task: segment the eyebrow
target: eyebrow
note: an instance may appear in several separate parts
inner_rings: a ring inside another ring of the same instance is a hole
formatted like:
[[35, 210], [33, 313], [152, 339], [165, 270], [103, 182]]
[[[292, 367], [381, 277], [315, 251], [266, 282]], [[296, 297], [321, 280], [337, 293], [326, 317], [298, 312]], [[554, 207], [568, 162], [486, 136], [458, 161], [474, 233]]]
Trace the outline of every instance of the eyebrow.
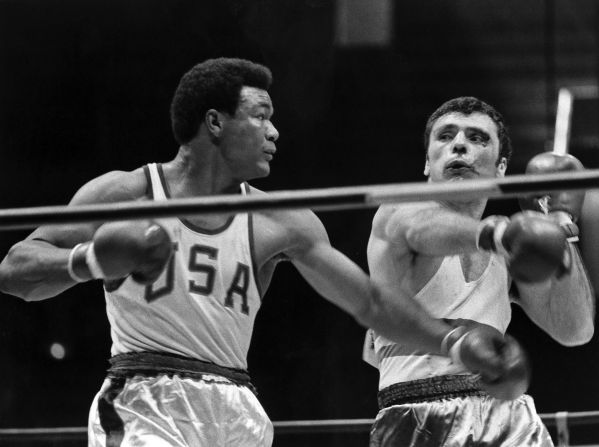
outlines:
[[[469, 126], [465, 128], [466, 133], [467, 132], [473, 132], [473, 131], [480, 134], [484, 136], [488, 139], [492, 138], [491, 137], [490, 133], [483, 129], [479, 127], [475, 126]], [[442, 132], [448, 130], [455, 130], [459, 127], [458, 126], [454, 124], [446, 124], [437, 129], [434, 133], [437, 135]]]
[[271, 115], [271, 117], [274, 113], [274, 108], [272, 104], [272, 103], [265, 101], [261, 101], [256, 104], [256, 107], [263, 107], [269, 110]]

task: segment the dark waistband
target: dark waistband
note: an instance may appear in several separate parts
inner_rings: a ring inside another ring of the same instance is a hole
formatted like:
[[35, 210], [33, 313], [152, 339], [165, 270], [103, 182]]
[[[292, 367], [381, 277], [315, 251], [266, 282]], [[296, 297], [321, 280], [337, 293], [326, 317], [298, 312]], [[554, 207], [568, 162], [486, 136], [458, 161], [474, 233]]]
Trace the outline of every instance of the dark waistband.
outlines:
[[443, 399], [478, 395], [481, 396], [486, 394], [482, 389], [480, 385], [480, 377], [473, 375], [443, 375], [429, 378], [393, 384], [383, 389], [378, 392], [378, 400], [379, 410], [393, 405], [397, 405], [433, 401]]
[[158, 375], [172, 375], [176, 374], [182, 377], [197, 379], [203, 379], [205, 374], [217, 375], [225, 378], [235, 384], [245, 386], [257, 394], [255, 387], [251, 384], [250, 377], [246, 370], [224, 367], [213, 363], [171, 354], [148, 352], [135, 352], [116, 355], [109, 359], [111, 366], [108, 370], [108, 378], [125, 378], [140, 375], [147, 377], [154, 377]]

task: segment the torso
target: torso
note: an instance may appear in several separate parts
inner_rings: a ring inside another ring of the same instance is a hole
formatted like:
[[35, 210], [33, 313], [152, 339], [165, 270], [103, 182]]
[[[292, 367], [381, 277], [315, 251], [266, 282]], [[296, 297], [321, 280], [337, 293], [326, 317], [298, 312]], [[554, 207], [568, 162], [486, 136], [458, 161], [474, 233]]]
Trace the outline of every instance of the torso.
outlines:
[[[480, 252], [444, 257], [425, 256], [399, 250], [395, 245], [381, 239], [381, 232], [393, 210], [382, 208], [375, 219], [368, 252], [368, 260], [371, 274], [374, 279], [411, 297], [434, 317], [465, 320], [490, 325], [503, 334], [511, 318], [511, 310], [508, 295], [507, 269], [502, 258], [486, 252]], [[420, 379], [443, 374], [460, 374], [465, 372], [451, 363], [447, 358], [409, 350], [374, 333], [372, 345], [381, 375], [380, 382], [381, 388], [397, 382]]]
[[[169, 218], [156, 220], [166, 228], [177, 247], [173, 261], [157, 281], [149, 288], [141, 286], [129, 278], [115, 289], [107, 293], [107, 307], [113, 341], [112, 354], [143, 350], [165, 352], [196, 358], [229, 367], [244, 368], [255, 317], [261, 303], [261, 297], [267, 290], [277, 262], [284, 258], [283, 252], [292, 245], [288, 224], [294, 220], [299, 212], [266, 212], [262, 213], [241, 213], [236, 215], [204, 216], [188, 219]], [[145, 194], [138, 199], [159, 200], [169, 197], [169, 183], [159, 165], [155, 165], [152, 188], [136, 188]], [[140, 170], [130, 173], [134, 182], [148, 182], [150, 177]], [[256, 194], [262, 193], [246, 184], [242, 184], [246, 193]]]

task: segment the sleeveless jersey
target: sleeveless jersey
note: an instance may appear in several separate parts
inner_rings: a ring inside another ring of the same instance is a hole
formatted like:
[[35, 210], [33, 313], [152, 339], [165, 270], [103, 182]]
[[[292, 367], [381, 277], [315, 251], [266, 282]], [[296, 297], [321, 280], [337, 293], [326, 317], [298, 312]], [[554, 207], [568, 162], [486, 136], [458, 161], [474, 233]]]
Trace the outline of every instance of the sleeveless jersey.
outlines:
[[[495, 254], [491, 254], [488, 266], [476, 281], [466, 283], [458, 255], [445, 257], [439, 269], [426, 285], [413, 297], [427, 312], [436, 318], [467, 319], [492, 326], [504, 334], [511, 319], [511, 309], [508, 291], [508, 274], [504, 260]], [[369, 330], [366, 337], [364, 359], [380, 370], [379, 390], [395, 383], [427, 378], [447, 374], [462, 374], [468, 371], [453, 364], [449, 358], [420, 352], [415, 352], [399, 344], [393, 342]]]
[[[148, 286], [140, 285], [129, 277], [115, 290], [110, 290], [110, 284], [105, 285], [107, 312], [111, 327], [112, 355], [142, 351], [163, 352], [198, 359], [227, 367], [247, 369], [246, 359], [256, 314], [262, 302], [256, 278], [257, 272], [253, 256], [252, 216], [248, 213], [240, 213], [230, 218], [224, 226], [215, 230], [202, 229], [183, 219], [174, 218], [156, 219], [169, 234], [175, 246], [175, 251], [165, 270], [154, 284]], [[153, 199], [159, 201], [169, 198], [169, 191], [160, 165], [150, 164], [144, 168]], [[241, 184], [241, 194], [249, 194], [249, 185]]]

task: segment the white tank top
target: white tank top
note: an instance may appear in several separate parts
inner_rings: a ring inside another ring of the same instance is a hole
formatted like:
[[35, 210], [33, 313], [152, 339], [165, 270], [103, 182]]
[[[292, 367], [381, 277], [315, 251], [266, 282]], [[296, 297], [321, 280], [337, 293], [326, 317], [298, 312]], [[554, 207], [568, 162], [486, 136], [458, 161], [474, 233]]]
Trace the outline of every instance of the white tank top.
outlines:
[[[216, 230], [205, 230], [177, 218], [156, 219], [168, 232], [177, 247], [169, 264], [157, 281], [150, 286], [143, 286], [128, 278], [115, 290], [106, 291], [107, 312], [111, 327], [112, 354], [145, 351], [171, 353], [215, 363], [221, 366], [246, 369], [248, 351], [256, 315], [262, 301], [256, 280], [256, 268], [253, 256], [252, 214], [242, 213], [234, 216], [222, 227]], [[151, 164], [144, 167], [154, 200], [167, 200], [169, 193], [160, 165]], [[249, 193], [249, 185], [241, 184], [242, 195]]]
[[[504, 333], [511, 319], [511, 309], [508, 291], [508, 275], [504, 259], [492, 253], [488, 266], [483, 273], [476, 281], [466, 282], [462, 271], [459, 256], [446, 257], [438, 270], [428, 283], [422, 288], [414, 298], [418, 302], [435, 318], [467, 319], [489, 325]], [[453, 364], [449, 358], [414, 351], [393, 342], [369, 330], [365, 345], [364, 359], [378, 368], [380, 373], [379, 390], [395, 383], [426, 378], [447, 374], [464, 374], [466, 370]]]

